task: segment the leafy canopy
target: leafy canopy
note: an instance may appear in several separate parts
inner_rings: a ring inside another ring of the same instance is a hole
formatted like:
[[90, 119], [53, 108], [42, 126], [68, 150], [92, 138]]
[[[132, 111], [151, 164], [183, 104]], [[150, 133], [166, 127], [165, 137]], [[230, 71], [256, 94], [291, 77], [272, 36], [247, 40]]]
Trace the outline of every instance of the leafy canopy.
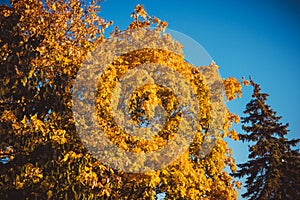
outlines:
[[[98, 16], [99, 7], [94, 1], [87, 5], [78, 0], [48, 0], [44, 2], [36, 0], [20, 0], [11, 2], [12, 7], [0, 6], [0, 63], [0, 159], [0, 199], [17, 199], [21, 198], [44, 199], [153, 199], [160, 193], [164, 193], [167, 199], [234, 199], [238, 196], [235, 187], [240, 185], [224, 170], [227, 165], [235, 172], [235, 165], [232, 153], [223, 138], [228, 136], [238, 140], [236, 132], [230, 128], [233, 122], [238, 122], [238, 117], [226, 109], [224, 127], [211, 152], [204, 157], [199, 156], [204, 134], [211, 120], [211, 105], [208, 97], [210, 92], [199, 70], [184, 61], [183, 55], [173, 55], [163, 51], [139, 51], [117, 57], [108, 70], [107, 76], [102, 78], [102, 85], [107, 87], [98, 88], [102, 97], [97, 98], [97, 104], [104, 112], [98, 114], [100, 123], [107, 123], [111, 120], [106, 105], [114, 78], [122, 76], [114, 72], [136, 67], [138, 63], [147, 62], [165, 63], [170, 61], [170, 67], [185, 73], [200, 97], [199, 104], [201, 111], [199, 131], [189, 149], [177, 160], [165, 168], [147, 173], [127, 173], [105, 166], [92, 156], [83, 144], [77, 133], [72, 112], [72, 87], [77, 73], [87, 54], [104, 41], [103, 31], [111, 24]], [[151, 117], [151, 106], [148, 111], [144, 105], [162, 104], [168, 112], [176, 108], [176, 100], [169, 91], [163, 88], [149, 86], [137, 91], [132, 101], [132, 111], [133, 120], [140, 121], [141, 110], [146, 110]], [[131, 147], [131, 151], [153, 151], [166, 143], [175, 134], [173, 126], [178, 119], [174, 119], [152, 143], [144, 140], [136, 141], [114, 129], [112, 125], [104, 125], [111, 140], [124, 149]], [[129, 25], [128, 30], [151, 26], [166, 27], [167, 23], [148, 15], [142, 6], [138, 5], [132, 15], [134, 21]], [[240, 85], [234, 77], [224, 80], [228, 100], [233, 100], [240, 91]], [[151, 102], [143, 102], [145, 95], [151, 96]], [[120, 31], [116, 29], [112, 34], [116, 34]], [[166, 60], [170, 55], [173, 61]], [[141, 106], [135, 102], [142, 102]]]

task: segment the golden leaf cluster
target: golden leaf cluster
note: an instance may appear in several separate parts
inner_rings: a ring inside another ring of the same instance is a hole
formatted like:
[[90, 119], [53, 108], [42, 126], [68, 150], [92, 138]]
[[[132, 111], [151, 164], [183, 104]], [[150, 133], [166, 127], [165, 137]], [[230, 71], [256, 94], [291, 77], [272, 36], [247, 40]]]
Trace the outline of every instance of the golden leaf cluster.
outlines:
[[[46, 0], [45, 2], [37, 0], [12, 0], [12, 7], [0, 6], [0, 22], [1, 32], [6, 31], [0, 39], [1, 48], [0, 97], [0, 159], [9, 156], [9, 161], [5, 166], [0, 168], [0, 197], [7, 195], [5, 191], [21, 192], [25, 198], [74, 199], [154, 199], [158, 193], [164, 193], [167, 199], [237, 199], [236, 187], [240, 187], [240, 183], [233, 180], [225, 170], [228, 165], [235, 172], [235, 165], [232, 153], [223, 138], [228, 136], [238, 140], [235, 130], [231, 130], [231, 124], [239, 119], [228, 112], [224, 112], [224, 130], [216, 130], [218, 136], [211, 151], [204, 157], [200, 155], [212, 118], [211, 92], [201, 70], [186, 62], [182, 53], [182, 46], [174, 41], [170, 35], [161, 36], [162, 41], [172, 47], [172, 51], [154, 48], [155, 46], [144, 47], [116, 57], [99, 80], [97, 87], [96, 105], [98, 121], [109, 139], [120, 148], [137, 153], [159, 150], [176, 137], [180, 114], [173, 116], [157, 134], [148, 139], [129, 135], [117, 126], [111, 113], [113, 90], [117, 80], [125, 76], [127, 72], [144, 64], [166, 65], [182, 75], [190, 85], [197, 98], [196, 102], [200, 111], [196, 134], [192, 143], [183, 155], [165, 168], [145, 173], [127, 173], [111, 168], [96, 160], [86, 149], [76, 130], [72, 113], [71, 93], [76, 74], [87, 55], [104, 41], [103, 31], [110, 24], [97, 15], [100, 7], [93, 3], [84, 6], [80, 0]], [[178, 100], [172, 91], [165, 87], [149, 84], [133, 93], [131, 97], [130, 113], [134, 122], [139, 125], [144, 114], [147, 119], [153, 117], [157, 105], [163, 107], [169, 116], [178, 107]], [[129, 25], [128, 30], [148, 27], [152, 24], [156, 24], [160, 35], [168, 24], [155, 17], [150, 17], [142, 6], [138, 5], [132, 15], [134, 21]], [[241, 93], [240, 84], [233, 78], [224, 80], [227, 97], [231, 100]], [[151, 35], [136, 34], [137, 39], [147, 41], [155, 41]], [[89, 127], [83, 116], [82, 125]], [[93, 134], [92, 128], [88, 134]], [[211, 76], [218, 76], [215, 72]]]
[[240, 98], [242, 94], [242, 90], [241, 92], [242, 87], [240, 83], [237, 78], [231, 77], [228, 78], [224, 80], [224, 86], [226, 91], [227, 99], [228, 100], [232, 100], [236, 98], [238, 96]]

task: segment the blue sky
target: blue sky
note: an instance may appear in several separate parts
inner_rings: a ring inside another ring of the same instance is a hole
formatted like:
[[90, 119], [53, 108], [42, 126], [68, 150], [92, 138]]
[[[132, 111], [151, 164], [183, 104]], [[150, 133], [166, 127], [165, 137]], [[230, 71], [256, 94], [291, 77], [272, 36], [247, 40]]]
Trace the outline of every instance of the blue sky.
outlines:
[[[268, 103], [279, 115], [283, 116], [282, 122], [289, 122], [290, 138], [299, 138], [300, 125], [299, 121], [300, 117], [300, 106], [299, 102], [300, 92], [298, 80], [298, 76], [300, 71], [300, 1], [296, 0], [251, 0], [238, 1], [228, 0], [224, 1], [220, 0], [212, 0], [208, 1], [200, 0], [187, 0], [183, 1], [173, 0], [142, 0], [138, 1], [132, 0], [106, 0], [102, 5], [102, 10], [100, 14], [103, 18], [114, 21], [114, 25], [118, 25], [121, 29], [125, 29], [129, 23], [131, 19], [129, 15], [133, 10], [136, 4], [143, 4], [148, 13], [168, 22], [169, 24], [168, 28], [178, 31], [187, 35], [201, 44], [220, 67], [220, 72], [223, 78], [233, 76], [238, 78], [251, 75], [256, 82], [260, 83], [263, 91], [270, 94]], [[232, 112], [242, 115], [242, 112], [245, 108], [246, 103], [250, 100], [252, 89], [249, 87], [244, 89], [244, 93], [242, 99], [227, 103]], [[229, 145], [233, 148], [233, 152], [237, 163], [245, 162], [247, 159], [247, 145], [240, 142], [233, 142], [229, 141]], [[236, 130], [241, 131], [238, 125]], [[244, 192], [243, 188], [240, 193]], [[242, 199], [240, 195], [238, 199]]]

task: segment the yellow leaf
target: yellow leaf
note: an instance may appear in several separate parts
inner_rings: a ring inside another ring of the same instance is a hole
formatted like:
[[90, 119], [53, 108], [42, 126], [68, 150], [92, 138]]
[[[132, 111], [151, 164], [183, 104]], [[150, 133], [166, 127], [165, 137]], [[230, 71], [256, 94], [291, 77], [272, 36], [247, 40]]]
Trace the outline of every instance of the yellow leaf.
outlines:
[[55, 11], [56, 11], [56, 7], [55, 3], [53, 4], [52, 5], [52, 10]]
[[47, 195], [48, 199], [52, 199], [50, 198], [54, 195], [53, 194], [51, 190], [48, 190]]
[[30, 71], [28, 77], [31, 78], [33, 74], [34, 76], [35, 74], [34, 75], [35, 70], [33, 69], [31, 70]]
[[25, 87], [27, 82], [27, 77], [25, 75], [21, 80], [22, 85]]

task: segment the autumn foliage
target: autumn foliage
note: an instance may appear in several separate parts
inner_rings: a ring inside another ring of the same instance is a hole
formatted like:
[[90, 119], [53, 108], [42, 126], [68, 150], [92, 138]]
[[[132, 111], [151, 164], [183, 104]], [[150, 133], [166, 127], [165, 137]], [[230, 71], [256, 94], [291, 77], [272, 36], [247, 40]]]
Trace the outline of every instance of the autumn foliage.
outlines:
[[[231, 177], [224, 167], [229, 166], [232, 172], [236, 172], [232, 152], [222, 138], [229, 137], [238, 140], [237, 133], [231, 129], [232, 123], [238, 123], [239, 118], [225, 108], [223, 129], [210, 152], [204, 156], [200, 156], [204, 135], [209, 128], [212, 106], [209, 98], [210, 93], [207, 81], [203, 77], [200, 68], [185, 62], [184, 55], [176, 55], [162, 50], [152, 49], [137, 51], [117, 57], [107, 70], [106, 76], [103, 76], [98, 88], [97, 104], [99, 121], [107, 130], [107, 135], [115, 144], [128, 151], [147, 152], [155, 150], [163, 146], [177, 134], [173, 126], [181, 115], [174, 117], [161, 133], [150, 141], [132, 137], [122, 132], [112, 123], [109, 111], [111, 92], [115, 80], [125, 74], [127, 70], [148, 62], [165, 63], [188, 78], [198, 96], [198, 103], [201, 110], [199, 129], [189, 149], [178, 159], [164, 168], [144, 173], [128, 173], [106, 166], [94, 157], [83, 144], [76, 130], [72, 109], [72, 87], [79, 69], [89, 53], [105, 40], [103, 32], [111, 23], [100, 18], [98, 14], [100, 7], [93, 2], [87, 5], [78, 0], [48, 0], [44, 2], [36, 0], [12, 1], [12, 6], [0, 6], [0, 13], [0, 68], [0, 160], [0, 199], [20, 198], [39, 199], [152, 199], [163, 193], [166, 199], [237, 199], [236, 189], [240, 184]], [[167, 89], [151, 85], [136, 92], [132, 100], [131, 111], [132, 119], [138, 123], [143, 112], [151, 116], [151, 107], [145, 105], [160, 104], [170, 113], [176, 108], [176, 99]], [[133, 19], [127, 30], [153, 26], [164, 29], [168, 24], [155, 17], [150, 17], [142, 6], [138, 5], [131, 15]], [[241, 91], [240, 83], [234, 78], [223, 80], [228, 100], [234, 99]], [[120, 30], [116, 29], [111, 35], [120, 34]], [[208, 68], [217, 67], [214, 62]], [[147, 102], [142, 102], [146, 95]]]

